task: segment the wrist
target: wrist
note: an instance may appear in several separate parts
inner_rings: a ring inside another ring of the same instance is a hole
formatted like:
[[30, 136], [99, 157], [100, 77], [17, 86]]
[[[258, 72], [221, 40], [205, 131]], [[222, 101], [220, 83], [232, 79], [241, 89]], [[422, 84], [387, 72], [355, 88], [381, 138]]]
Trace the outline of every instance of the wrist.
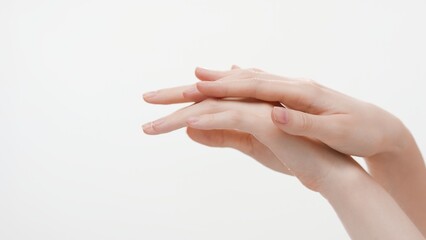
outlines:
[[361, 190], [366, 183], [370, 184], [371, 181], [373, 181], [369, 175], [363, 170], [359, 170], [355, 171], [349, 171], [343, 174], [332, 183], [329, 184], [320, 191], [320, 193], [323, 197], [329, 201], [331, 201], [342, 198], [342, 196], [349, 196], [357, 193], [358, 190]]
[[383, 159], [387, 159], [387, 161], [391, 160], [395, 160], [404, 159], [404, 157], [416, 148], [416, 144], [414, 139], [410, 132], [401, 121], [398, 120], [396, 124], [394, 124], [394, 130], [389, 130], [390, 134], [384, 141], [386, 143], [384, 148], [379, 152], [371, 156], [365, 157], [367, 164], [372, 164], [370, 163], [379, 161]]
[[349, 194], [353, 193], [352, 189], [356, 189], [362, 186], [366, 181], [370, 181], [372, 180], [368, 173], [358, 164], [355, 160], [348, 156], [344, 156], [345, 159], [339, 159], [346, 163], [336, 168], [336, 170], [329, 174], [318, 189], [318, 192], [325, 198], [329, 200], [333, 198], [342, 194]]
[[372, 160], [377, 158], [381, 158], [382, 155], [386, 155], [387, 157], [392, 156], [399, 156], [406, 152], [409, 147], [414, 143], [413, 138], [410, 132], [404, 124], [400, 119], [388, 113], [387, 116], [388, 121], [383, 121], [383, 125], [384, 129], [382, 130], [386, 133], [381, 141], [382, 141], [383, 145], [382, 149], [375, 154], [367, 158], [367, 160]]

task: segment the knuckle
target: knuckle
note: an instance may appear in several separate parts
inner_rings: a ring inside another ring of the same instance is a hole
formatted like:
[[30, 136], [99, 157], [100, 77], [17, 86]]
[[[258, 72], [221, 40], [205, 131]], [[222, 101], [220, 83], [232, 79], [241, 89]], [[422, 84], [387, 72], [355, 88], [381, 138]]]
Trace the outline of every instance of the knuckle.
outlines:
[[265, 82], [260, 79], [261, 78], [254, 77], [250, 77], [248, 81], [249, 81], [251, 86], [250, 89], [250, 95], [255, 98], [257, 98], [259, 94], [259, 90]]
[[254, 86], [252, 87], [256, 87], [256, 88], [260, 86], [262, 84], [262, 80], [256, 77], [250, 77], [248, 81]]
[[316, 96], [322, 93], [322, 89], [321, 85], [314, 81], [315, 80], [307, 79], [303, 79], [299, 82], [301, 86], [305, 91], [308, 91], [310, 95], [312, 95]]
[[226, 111], [226, 116], [228, 120], [232, 125], [237, 126], [241, 123], [241, 114], [238, 112], [233, 110], [230, 110]]
[[259, 74], [259, 72], [252, 69], [246, 69], [242, 71], [243, 77], [250, 78], [257, 78]]
[[300, 122], [300, 126], [301, 130], [306, 131], [308, 131], [312, 129], [313, 127], [313, 123], [312, 118], [308, 117], [308, 115], [304, 114], [299, 114]]

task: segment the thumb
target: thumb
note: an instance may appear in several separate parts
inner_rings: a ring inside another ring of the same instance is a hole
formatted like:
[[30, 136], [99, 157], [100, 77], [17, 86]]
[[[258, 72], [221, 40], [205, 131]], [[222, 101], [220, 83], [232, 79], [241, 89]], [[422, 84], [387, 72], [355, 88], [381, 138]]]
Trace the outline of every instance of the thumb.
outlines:
[[327, 116], [315, 115], [281, 107], [274, 107], [272, 113], [272, 119], [276, 126], [285, 132], [292, 135], [303, 136], [319, 139], [320, 140], [327, 139], [327, 137], [330, 133], [330, 124], [327, 120]]

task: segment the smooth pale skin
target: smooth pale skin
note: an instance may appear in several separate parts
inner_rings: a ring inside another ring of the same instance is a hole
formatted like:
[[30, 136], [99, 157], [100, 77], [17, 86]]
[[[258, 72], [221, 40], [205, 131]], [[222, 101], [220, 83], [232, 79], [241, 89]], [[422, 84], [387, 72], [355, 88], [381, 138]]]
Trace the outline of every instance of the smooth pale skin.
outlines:
[[[424, 239], [410, 220], [383, 188], [378, 184], [348, 156], [331, 150], [330, 146], [344, 153], [370, 157], [368, 161], [382, 161], [376, 158], [386, 150], [386, 154], [398, 152], [400, 146], [382, 146], [375, 144], [378, 138], [370, 139], [368, 143], [361, 144], [357, 141], [366, 141], [355, 134], [339, 141], [333, 138], [333, 126], [338, 126], [333, 122], [344, 123], [338, 131], [344, 131], [343, 126], [351, 121], [351, 114], [344, 109], [356, 100], [329, 90], [323, 95], [331, 95], [329, 99], [320, 98], [317, 90], [305, 90], [307, 86], [323, 87], [311, 82], [300, 84], [295, 81], [267, 74], [257, 70], [248, 70], [234, 69], [230, 71], [221, 72], [197, 69], [196, 75], [202, 80], [215, 81], [210, 84], [197, 83], [197, 89], [193, 85], [157, 91], [144, 96], [145, 100], [152, 103], [166, 104], [191, 101], [200, 102], [176, 112], [158, 121], [144, 125], [144, 131], [149, 134], [162, 134], [188, 125], [188, 135], [196, 141], [210, 146], [233, 147], [251, 156], [266, 166], [280, 172], [294, 174], [304, 185], [326, 197], [335, 209], [353, 239]], [[306, 113], [274, 107], [275, 102], [282, 102], [293, 108], [310, 113], [311, 123], [303, 117]], [[263, 102], [244, 99], [222, 100], [207, 99], [207, 97], [250, 97], [274, 103]], [[278, 80], [288, 85], [278, 89]], [[312, 123], [320, 117], [330, 117], [319, 122]], [[269, 87], [261, 88], [264, 80]], [[395, 123], [400, 123], [396, 118], [391, 118]], [[306, 98], [312, 98], [316, 99], [315, 103]], [[381, 175], [390, 173], [385, 169]], [[303, 95], [301, 88], [309, 94]], [[344, 134], [340, 134], [339, 138], [345, 138]], [[233, 89], [231, 84], [238, 84]], [[391, 145], [395, 143], [389, 140]]]

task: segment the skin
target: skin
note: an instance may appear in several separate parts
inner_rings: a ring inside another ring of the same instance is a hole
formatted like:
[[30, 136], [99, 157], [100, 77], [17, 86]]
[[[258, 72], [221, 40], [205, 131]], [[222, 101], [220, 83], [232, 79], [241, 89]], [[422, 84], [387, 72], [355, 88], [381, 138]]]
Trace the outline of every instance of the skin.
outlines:
[[[397, 164], [393, 157], [407, 150], [415, 152], [409, 139], [398, 138], [405, 135], [402, 127], [390, 134], [385, 132], [397, 126], [403, 126], [398, 119], [374, 106], [354, 99], [309, 81], [297, 81], [265, 73], [259, 70], [243, 70], [235, 67], [231, 70], [221, 72], [202, 69], [197, 69], [196, 74], [198, 78], [205, 81], [192, 85], [162, 90], [144, 95], [145, 101], [158, 104], [169, 104], [193, 101], [197, 103], [174, 113], [160, 120], [144, 125], [144, 132], [148, 134], [162, 134], [189, 125], [188, 134], [193, 140], [209, 146], [235, 148], [251, 156], [267, 167], [283, 173], [294, 175], [309, 189], [319, 192], [331, 203], [353, 239], [399, 239], [403, 238], [416, 239], [423, 239], [417, 229], [395, 201], [396, 200], [421, 230], [422, 216], [406, 210], [416, 205], [412, 199], [394, 197], [408, 191], [403, 189], [410, 180], [401, 183], [397, 180], [402, 175], [393, 164]], [[365, 156], [368, 162], [381, 162], [368, 165], [375, 181], [347, 155]], [[413, 158], [398, 165], [410, 165], [417, 162], [416, 154], [412, 154]], [[393, 199], [377, 182], [385, 186], [388, 182], [387, 190], [394, 188]], [[353, 128], [354, 124], [365, 127], [365, 131]], [[282, 108], [278, 101], [293, 109]], [[416, 164], [425, 167], [420, 155], [421, 164]], [[404, 173], [406, 167], [402, 166]], [[391, 163], [382, 164], [386, 161]], [[396, 177], [391, 176], [396, 173]]]

